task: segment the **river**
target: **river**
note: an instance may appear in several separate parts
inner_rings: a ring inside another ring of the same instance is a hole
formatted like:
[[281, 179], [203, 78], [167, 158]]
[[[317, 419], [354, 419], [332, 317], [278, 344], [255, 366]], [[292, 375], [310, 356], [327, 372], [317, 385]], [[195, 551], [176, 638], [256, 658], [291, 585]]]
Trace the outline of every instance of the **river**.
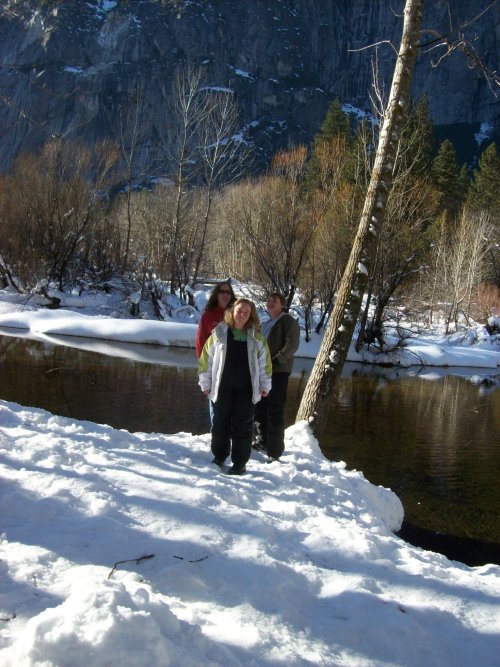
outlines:
[[[405, 510], [405, 522], [400, 535], [414, 544], [442, 552], [449, 557], [473, 565], [500, 561], [500, 387], [488, 390], [463, 376], [475, 374], [473, 369], [426, 370], [420, 373], [347, 363], [333, 397], [327, 427], [321, 446], [326, 458], [345, 461], [349, 468], [360, 470], [372, 483], [392, 488], [402, 500]], [[181, 431], [197, 434], [209, 432], [208, 404], [197, 385], [196, 363], [193, 350], [82, 340], [60, 336], [49, 341], [34, 340], [22, 334], [0, 335], [0, 398], [27, 406], [44, 408], [54, 414], [101, 423], [133, 431], [176, 433]], [[292, 424], [313, 362], [296, 358], [294, 373], [291, 377], [286, 412], [287, 425]]]

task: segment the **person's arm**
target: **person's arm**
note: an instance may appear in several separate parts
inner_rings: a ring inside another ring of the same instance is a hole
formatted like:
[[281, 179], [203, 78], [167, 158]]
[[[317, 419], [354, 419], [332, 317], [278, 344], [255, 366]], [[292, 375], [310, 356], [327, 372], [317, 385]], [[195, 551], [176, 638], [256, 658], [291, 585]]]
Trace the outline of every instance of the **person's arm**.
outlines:
[[213, 352], [214, 345], [213, 344], [213, 337], [209, 336], [203, 348], [200, 356], [198, 365], [199, 385], [203, 393], [209, 394], [211, 389], [212, 374]]
[[266, 339], [261, 334], [257, 334], [256, 336], [259, 343], [257, 352], [259, 367], [259, 385], [262, 396], [267, 396], [267, 395], [271, 389], [272, 383], [272, 363], [269, 348]]
[[298, 321], [294, 319], [291, 315], [288, 315], [283, 323], [285, 330], [285, 343], [281, 348], [273, 357], [281, 364], [285, 364], [292, 359], [299, 346], [300, 340], [300, 329]]

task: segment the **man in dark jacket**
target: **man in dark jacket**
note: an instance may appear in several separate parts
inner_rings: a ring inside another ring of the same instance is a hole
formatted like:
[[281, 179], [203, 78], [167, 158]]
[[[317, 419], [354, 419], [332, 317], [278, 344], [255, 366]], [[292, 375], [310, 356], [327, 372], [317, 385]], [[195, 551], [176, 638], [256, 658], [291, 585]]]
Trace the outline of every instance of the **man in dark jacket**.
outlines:
[[263, 399], [256, 405], [255, 416], [255, 434], [254, 448], [266, 451], [271, 462], [280, 458], [284, 450], [284, 411], [287, 393], [288, 379], [293, 367], [293, 357], [299, 345], [300, 339], [300, 331], [298, 322], [290, 315], [284, 312], [286, 301], [280, 293], [271, 293], [268, 298], [266, 307], [271, 319], [263, 323], [261, 327], [261, 333], [266, 337], [272, 360], [272, 387], [267, 397]]

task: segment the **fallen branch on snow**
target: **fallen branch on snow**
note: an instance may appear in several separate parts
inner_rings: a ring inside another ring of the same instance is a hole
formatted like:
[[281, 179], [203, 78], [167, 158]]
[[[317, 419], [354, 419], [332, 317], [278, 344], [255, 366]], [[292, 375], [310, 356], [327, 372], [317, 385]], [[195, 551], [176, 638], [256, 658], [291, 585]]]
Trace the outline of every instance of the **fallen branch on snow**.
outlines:
[[118, 565], [125, 563], [131, 562], [135, 562], [138, 565], [141, 560], [151, 559], [155, 557], [155, 554], [151, 554], [149, 555], [145, 555], [140, 557], [136, 559], [130, 559], [118, 561], [114, 564], [112, 569], [110, 573], [107, 578], [110, 579], [116, 569]]

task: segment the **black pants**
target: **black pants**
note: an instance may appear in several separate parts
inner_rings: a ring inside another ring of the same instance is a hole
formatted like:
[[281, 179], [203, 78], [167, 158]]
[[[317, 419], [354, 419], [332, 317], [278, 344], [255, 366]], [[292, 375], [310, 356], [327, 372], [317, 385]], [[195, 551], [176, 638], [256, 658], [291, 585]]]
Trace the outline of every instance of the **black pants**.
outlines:
[[289, 377], [289, 373], [273, 373], [272, 378], [272, 388], [267, 397], [262, 398], [256, 405], [255, 410], [255, 422], [256, 440], [267, 452], [270, 457], [278, 458], [284, 453], [284, 412], [287, 394], [287, 390]]
[[211, 433], [211, 447], [214, 457], [222, 462], [231, 454], [232, 463], [238, 466], [246, 464], [250, 457], [252, 444], [254, 405], [252, 401], [252, 387], [239, 388], [235, 387], [225, 387], [221, 385], [218, 394], [217, 400], [213, 405], [213, 419]]

